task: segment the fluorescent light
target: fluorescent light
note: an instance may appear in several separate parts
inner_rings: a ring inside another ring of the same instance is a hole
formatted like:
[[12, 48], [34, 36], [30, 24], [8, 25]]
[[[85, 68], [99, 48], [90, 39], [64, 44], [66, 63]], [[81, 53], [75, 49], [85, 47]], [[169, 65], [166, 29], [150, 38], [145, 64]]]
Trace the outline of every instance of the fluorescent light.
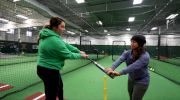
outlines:
[[35, 21], [32, 19], [28, 19], [24, 21], [24, 23], [29, 24], [33, 24]]
[[16, 2], [21, 0], [13, 0], [13, 2]]
[[103, 22], [99, 21], [99, 24], [102, 25], [102, 23]]
[[128, 22], [133, 22], [135, 19], [135, 17], [129, 17]]
[[10, 21], [3, 18], [0, 18], [0, 21], [4, 22], [8, 22]]
[[130, 31], [130, 28], [126, 28], [127, 31]]
[[21, 15], [16, 15], [17, 17], [25, 19], [28, 19], [28, 17]]
[[97, 23], [97, 24], [102, 26], [102, 22], [100, 21], [95, 22]]
[[174, 38], [176, 36], [172, 35], [168, 35], [165, 37], [170, 38]]
[[157, 30], [157, 27], [153, 27], [153, 28], [150, 29], [152, 30]]
[[105, 33], [109, 31], [105, 30], [104, 30]]
[[88, 32], [88, 30], [85, 30], [85, 32]]
[[38, 28], [34, 26], [33, 28], [36, 29]]
[[1, 28], [0, 27], [0, 31], [7, 31], [7, 29]]
[[76, 33], [69, 31], [68, 31], [67, 32], [73, 35]]
[[109, 36], [111, 34], [106, 34]]
[[134, 0], [133, 3], [133, 5], [140, 4], [141, 4], [143, 0]]
[[180, 14], [172, 14], [170, 15], [165, 19], [169, 20], [167, 19], [173, 19]]
[[84, 3], [86, 1], [82, 0], [76, 0], [77, 3]]

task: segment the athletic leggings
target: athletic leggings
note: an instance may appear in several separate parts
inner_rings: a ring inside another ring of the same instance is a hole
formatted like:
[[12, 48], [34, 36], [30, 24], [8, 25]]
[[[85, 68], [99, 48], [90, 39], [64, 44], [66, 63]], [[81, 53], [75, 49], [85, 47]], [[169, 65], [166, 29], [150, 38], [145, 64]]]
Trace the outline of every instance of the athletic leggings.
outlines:
[[148, 87], [148, 85], [141, 84], [137, 84], [136, 82], [136, 85], [133, 81], [129, 80], [128, 81], [128, 89], [130, 100], [142, 100], [143, 97]]
[[56, 70], [43, 67], [39, 66], [37, 66], [37, 73], [38, 75], [42, 80], [44, 84], [46, 99], [47, 100], [56, 100], [56, 96], [57, 98], [58, 96], [59, 100], [63, 100], [63, 83], [60, 75], [59, 70]]

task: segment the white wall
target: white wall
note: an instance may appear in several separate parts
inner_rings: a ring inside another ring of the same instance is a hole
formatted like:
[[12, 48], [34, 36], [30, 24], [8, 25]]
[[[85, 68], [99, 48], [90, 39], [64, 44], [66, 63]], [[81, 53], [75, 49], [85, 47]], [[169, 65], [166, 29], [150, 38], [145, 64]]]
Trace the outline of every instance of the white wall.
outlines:
[[[28, 29], [20, 29], [20, 36], [21, 42], [26, 42], [33, 43], [37, 42], [37, 37], [38, 33], [37, 29], [36, 31], [32, 31], [32, 36], [30, 37], [31, 36], [26, 36], [26, 33]], [[0, 40], [13, 41], [18, 41], [18, 33], [17, 28], [16, 31], [15, 29], [13, 33], [9, 33], [2, 31], [0, 31]]]
[[[125, 41], [126, 43], [126, 45], [130, 45], [130, 40], [133, 35], [127, 34], [123, 34], [125, 35], [113, 36], [100, 36], [92, 37], [88, 36], [82, 37], [82, 40], [87, 40], [91, 41], [91, 44], [94, 45], [112, 45], [112, 42], [115, 41]], [[161, 35], [161, 46], [180, 46], [180, 35]], [[15, 31], [14, 34], [9, 34], [4, 32], [0, 32], [0, 40], [6, 40], [13, 41], [17, 41], [18, 39], [17, 31]], [[36, 32], [35, 34], [33, 31], [33, 36], [31, 37], [26, 36], [26, 30], [21, 30], [21, 41], [24, 42], [30, 42], [35, 43], [36, 41], [37, 35], [38, 33]], [[158, 35], [145, 35], [147, 41], [146, 45], [149, 46], [157, 46], [158, 44]], [[80, 44], [80, 37], [78, 36], [74, 37], [70, 36], [65, 36], [63, 37], [64, 41], [65, 41], [71, 44]]]
[[166, 46], [180, 46], [180, 34], [179, 36], [175, 35], [177, 36], [173, 35], [165, 35], [167, 36], [163, 35], [165, 36], [161, 36], [161, 45]]
[[[130, 40], [133, 35], [125, 34], [126, 35], [114, 36], [106, 36], [102, 37], [102, 36], [91, 37], [89, 36], [83, 37], [83, 40], [90, 40], [92, 45], [112, 45], [112, 42], [115, 41], [125, 41], [126, 43], [126, 45], [130, 45]], [[180, 46], [180, 35], [161, 35], [161, 46]], [[145, 35], [147, 41], [146, 45], [149, 46], [157, 46], [158, 44], [158, 35]], [[68, 37], [68, 39], [64, 39], [69, 43], [74, 44], [79, 44], [80, 38], [78, 37]]]
[[0, 40], [5, 40], [5, 34], [7, 33], [3, 32], [0, 32]]
[[71, 36], [66, 37], [68, 36], [64, 36], [62, 37], [65, 42], [67, 42], [71, 44], [80, 44], [80, 37], [79, 36], [75, 37], [69, 37]]

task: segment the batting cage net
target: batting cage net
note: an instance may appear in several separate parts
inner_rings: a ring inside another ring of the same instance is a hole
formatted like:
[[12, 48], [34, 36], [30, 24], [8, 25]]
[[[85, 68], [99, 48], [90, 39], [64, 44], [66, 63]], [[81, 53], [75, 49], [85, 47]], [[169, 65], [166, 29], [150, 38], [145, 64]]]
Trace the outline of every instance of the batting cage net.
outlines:
[[112, 60], [114, 61], [127, 49], [126, 46], [126, 42], [124, 41], [113, 41], [112, 46]]
[[88, 57], [94, 60], [97, 60], [103, 58], [105, 56], [104, 52], [100, 51], [96, 46], [91, 44], [91, 41], [87, 40], [82, 40], [79, 48], [81, 48], [79, 49], [85, 52], [90, 56]]
[[[178, 35], [159, 35], [157, 39], [160, 42], [156, 45], [158, 46], [147, 46], [147, 49], [150, 54], [150, 55], [152, 59], [150, 60], [149, 69], [154, 72], [160, 75], [177, 84], [180, 84], [180, 73], [179, 75], [180, 69], [180, 47], [178, 45], [174, 44], [175, 42], [173, 41], [178, 41], [180, 40], [180, 36]], [[166, 30], [165, 32], [160, 33], [162, 34], [165, 34]], [[171, 31], [173, 30], [168, 30]]]

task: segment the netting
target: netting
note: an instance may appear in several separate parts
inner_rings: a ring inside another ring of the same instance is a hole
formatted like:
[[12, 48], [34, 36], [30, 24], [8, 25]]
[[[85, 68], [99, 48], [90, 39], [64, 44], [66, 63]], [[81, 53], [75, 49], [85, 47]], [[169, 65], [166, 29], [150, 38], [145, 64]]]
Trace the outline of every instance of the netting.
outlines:
[[27, 55], [29, 56], [23, 55], [13, 55], [3, 54], [1, 55], [0, 66], [4, 66], [16, 64], [22, 63], [35, 62], [37, 61], [37, 56], [33, 56]]
[[86, 52], [89, 56], [89, 58], [96, 60], [103, 58], [105, 56], [104, 53], [105, 52], [100, 51], [96, 46], [91, 44], [91, 41], [86, 40], [82, 40], [81, 43], [80, 48], [81, 50]]
[[149, 52], [152, 59], [151, 59], [149, 67], [150, 67], [150, 70], [164, 77], [177, 84], [180, 84], [180, 53], [179, 54], [180, 47], [175, 43], [180, 40], [179, 35], [161, 35], [159, 39], [161, 39], [158, 41], [160, 41], [159, 45], [155, 46], [147, 46], [148, 53]]
[[180, 72], [179, 74], [180, 70], [180, 67], [172, 64], [160, 61], [155, 59], [151, 59], [150, 61], [149, 68], [150, 70], [166, 78], [175, 83], [180, 85]]
[[[48, 18], [35, 11], [40, 9], [36, 8], [32, 9], [24, 6], [20, 6], [21, 4], [24, 5], [29, 5], [25, 2], [21, 2], [21, 3], [17, 5], [16, 3], [11, 0], [0, 0], [0, 53], [0, 99], [1, 99], [9, 95], [25, 89], [41, 82], [39, 78], [36, 73], [37, 59], [38, 46], [37, 41], [37, 37], [39, 32], [42, 28], [43, 25], [47, 22], [49, 18]], [[82, 59], [77, 59], [79, 60], [66, 60], [65, 65], [61, 72], [63, 74], [65, 74], [78, 69], [90, 63], [90, 61]], [[19, 16], [20, 14], [21, 16], [20, 18]], [[44, 13], [46, 12], [41, 12]]]
[[113, 41], [112, 46], [112, 60], [116, 60], [127, 48], [126, 47], [126, 42], [124, 41]]
[[167, 44], [170, 43], [174, 41], [175, 40], [180, 40], [180, 37], [167, 37], [162, 39], [166, 40], [166, 44], [164, 46], [160, 46], [160, 50], [161, 52], [159, 54], [159, 60], [169, 63], [179, 66], [180, 66], [180, 58], [179, 60], [180, 56], [180, 51], [179, 53], [180, 47], [178, 46], [172, 46]]
[[[0, 80], [1, 84], [7, 84], [11, 86], [13, 86], [13, 88], [5, 91], [2, 91], [0, 94], [0, 98], [9, 94], [20, 91], [33, 85], [36, 84], [40, 83], [41, 81], [37, 75], [36, 73], [36, 69], [37, 63], [36, 61], [30, 62], [22, 62], [22, 60], [26, 59], [30, 60], [29, 59], [33, 58], [33, 60], [35, 60], [37, 56], [32, 56], [31, 58], [23, 56], [24, 57], [19, 57], [18, 63], [8, 64], [4, 64], [1, 66], [0, 67], [0, 76], [1, 76]], [[78, 69], [90, 63], [88, 60], [80, 59], [78, 60], [66, 60], [65, 65], [61, 73], [64, 74], [65, 74]], [[18, 58], [14, 57], [9, 59], [13, 60], [12, 61]], [[3, 60], [1, 59], [0, 59], [1, 62]], [[21, 63], [19, 62], [20, 60], [21, 62]]]

